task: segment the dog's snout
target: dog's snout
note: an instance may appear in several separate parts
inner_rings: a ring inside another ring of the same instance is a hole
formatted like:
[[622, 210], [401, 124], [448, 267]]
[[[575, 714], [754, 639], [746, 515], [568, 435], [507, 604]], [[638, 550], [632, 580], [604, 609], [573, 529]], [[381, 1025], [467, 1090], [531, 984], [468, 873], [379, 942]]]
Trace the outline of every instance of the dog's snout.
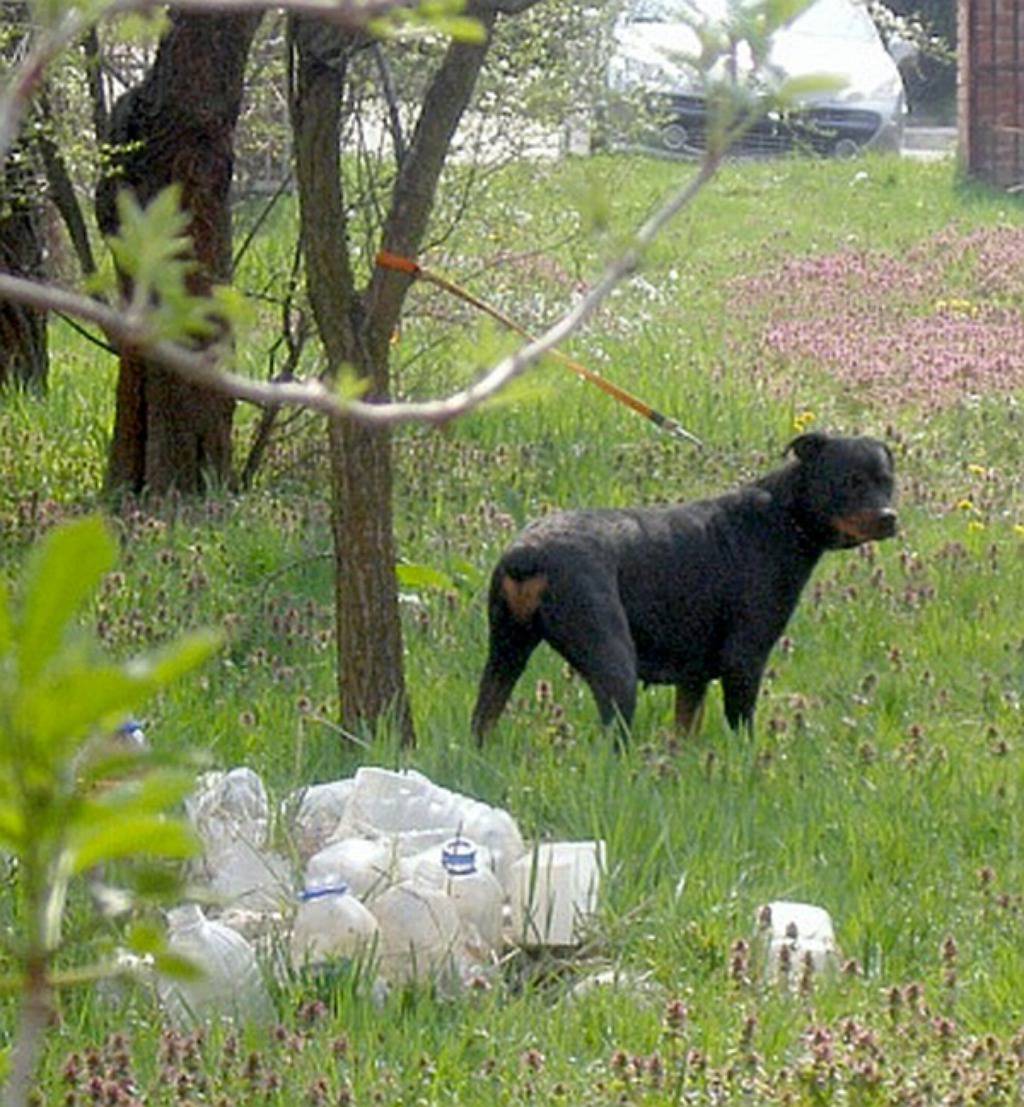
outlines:
[[895, 509], [891, 508], [882, 508], [878, 513], [878, 524], [880, 536], [884, 538], [893, 537], [898, 532], [898, 515]]

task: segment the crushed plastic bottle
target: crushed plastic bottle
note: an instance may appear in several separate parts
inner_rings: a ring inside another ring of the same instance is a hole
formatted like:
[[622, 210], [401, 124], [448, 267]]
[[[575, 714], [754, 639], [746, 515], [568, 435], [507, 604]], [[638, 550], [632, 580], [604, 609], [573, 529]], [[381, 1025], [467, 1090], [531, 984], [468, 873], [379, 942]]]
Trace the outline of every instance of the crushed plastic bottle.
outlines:
[[270, 1022], [275, 1014], [252, 946], [232, 928], [206, 917], [198, 905], [187, 904], [168, 912], [168, 949], [192, 962], [201, 972], [201, 977], [194, 980], [180, 980], [162, 976], [158, 982], [158, 994], [170, 1020], [179, 1027], [217, 1019], [232, 1019], [239, 1022]]
[[292, 877], [286, 860], [269, 849], [270, 806], [266, 790], [260, 777], [250, 769], [243, 767], [224, 772], [208, 772], [199, 777], [195, 791], [185, 802], [186, 812], [203, 844], [203, 858], [198, 875], [227, 907], [278, 913], [289, 906], [292, 894]]
[[347, 835], [386, 839], [392, 842], [398, 857], [410, 857], [460, 834], [488, 849], [499, 881], [506, 890], [512, 864], [525, 852], [525, 845], [515, 822], [507, 812], [439, 786], [414, 770], [395, 772], [374, 767], [361, 767], [354, 776], [354, 784], [337, 837]]
[[384, 891], [393, 881], [395, 860], [392, 848], [384, 841], [353, 837], [332, 843], [311, 857], [306, 865], [305, 882], [308, 887], [340, 880], [347, 884], [354, 895], [365, 902]]
[[312, 785], [298, 790], [288, 797], [282, 807], [285, 820], [290, 827], [295, 848], [301, 860], [305, 862], [335, 838], [335, 833], [344, 816], [354, 784], [353, 779], [343, 779], [330, 782]]
[[341, 880], [305, 888], [299, 895], [300, 903], [295, 917], [290, 944], [292, 966], [297, 969], [319, 966], [342, 959], [358, 957], [374, 953], [379, 930], [376, 918], [351, 892], [348, 885]]
[[474, 843], [465, 838], [458, 837], [450, 840], [440, 847], [421, 856], [413, 872], [413, 882], [442, 892], [453, 901], [462, 926], [467, 953], [478, 961], [489, 962], [502, 946], [502, 928], [503, 890], [495, 875], [485, 867], [478, 865], [478, 851]]
[[227, 839], [239, 838], [257, 850], [265, 848], [268, 841], [270, 822], [270, 806], [264, 783], [254, 771], [246, 767], [239, 767], [226, 772], [213, 771], [202, 774], [198, 779], [194, 793], [185, 800], [186, 814], [204, 844], [215, 846]]

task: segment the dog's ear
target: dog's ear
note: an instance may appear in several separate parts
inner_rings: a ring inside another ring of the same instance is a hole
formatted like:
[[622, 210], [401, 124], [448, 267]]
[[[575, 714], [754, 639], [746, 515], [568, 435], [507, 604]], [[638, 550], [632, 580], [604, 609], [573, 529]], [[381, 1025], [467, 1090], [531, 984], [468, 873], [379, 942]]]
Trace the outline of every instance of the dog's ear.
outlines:
[[799, 460], [809, 462], [815, 459], [820, 453], [827, 441], [827, 436], [820, 432], [811, 432], [799, 436], [791, 441], [786, 448], [784, 455], [792, 451]]

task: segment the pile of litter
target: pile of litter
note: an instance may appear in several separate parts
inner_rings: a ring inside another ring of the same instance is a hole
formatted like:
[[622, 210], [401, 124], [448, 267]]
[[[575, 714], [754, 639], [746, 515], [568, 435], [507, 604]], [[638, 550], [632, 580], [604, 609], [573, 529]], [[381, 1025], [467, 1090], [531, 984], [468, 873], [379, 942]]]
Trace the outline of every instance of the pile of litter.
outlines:
[[510, 947], [575, 946], [596, 907], [600, 878], [605, 865], [603, 841], [526, 843], [510, 813], [437, 785], [416, 771], [395, 772], [364, 766], [352, 778], [300, 788], [280, 804], [276, 835], [268, 791], [253, 769], [204, 773], [185, 806], [204, 849], [192, 876], [214, 906], [183, 905], [168, 914], [168, 946], [205, 970], [200, 981], [161, 980], [158, 990], [168, 1016], [177, 1023], [244, 1012], [247, 1018], [269, 1017], [270, 1007], [256, 950], [285, 949], [290, 972], [315, 972], [340, 962], [364, 958], [386, 986], [428, 978], [451, 990], [491, 971]]

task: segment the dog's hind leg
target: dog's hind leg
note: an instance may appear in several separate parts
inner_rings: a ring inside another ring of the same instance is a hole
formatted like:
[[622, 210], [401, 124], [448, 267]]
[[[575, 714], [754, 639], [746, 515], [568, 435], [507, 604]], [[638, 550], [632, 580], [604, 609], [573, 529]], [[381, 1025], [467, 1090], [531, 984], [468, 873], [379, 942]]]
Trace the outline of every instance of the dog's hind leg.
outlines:
[[482, 745], [485, 737], [500, 716], [533, 651], [542, 638], [533, 623], [522, 624], [500, 600], [491, 607], [489, 653], [480, 682], [476, 704], [472, 716], [471, 728], [478, 745]]
[[587, 682], [595, 699], [603, 726], [617, 723], [617, 738], [623, 742], [627, 739], [635, 710], [637, 691], [636, 652], [624, 610], [616, 595], [576, 594], [571, 602], [566, 601], [550, 610], [541, 608], [541, 624], [543, 636]]

